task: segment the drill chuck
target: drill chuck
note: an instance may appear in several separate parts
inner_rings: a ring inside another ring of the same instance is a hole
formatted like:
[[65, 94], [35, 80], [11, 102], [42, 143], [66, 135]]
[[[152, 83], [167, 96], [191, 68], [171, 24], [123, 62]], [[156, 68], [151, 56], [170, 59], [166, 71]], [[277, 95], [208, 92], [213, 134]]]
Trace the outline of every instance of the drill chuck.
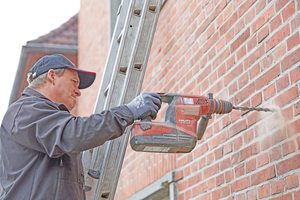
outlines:
[[233, 107], [231, 103], [232, 102], [221, 100], [216, 99], [214, 100], [215, 102], [215, 107], [216, 107], [214, 112], [213, 113], [219, 114], [223, 114], [230, 113], [231, 112]]

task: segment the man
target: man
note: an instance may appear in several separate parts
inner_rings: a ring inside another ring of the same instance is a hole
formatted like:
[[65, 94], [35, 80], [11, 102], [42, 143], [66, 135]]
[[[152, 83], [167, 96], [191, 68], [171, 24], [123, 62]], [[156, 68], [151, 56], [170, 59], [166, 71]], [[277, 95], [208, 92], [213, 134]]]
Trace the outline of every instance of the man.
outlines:
[[29, 87], [25, 88], [20, 99], [11, 105], [4, 116], [0, 131], [2, 147], [1, 151], [0, 178], [3, 189], [0, 199], [19, 200], [68, 200], [85, 199], [83, 168], [80, 157], [80, 152], [102, 145], [105, 141], [120, 137], [128, 125], [132, 124], [134, 120], [149, 116], [154, 119], [161, 105], [161, 99], [157, 93], [143, 93], [128, 104], [110, 109], [101, 113], [82, 118], [73, 116], [68, 112], [76, 105], [76, 98], [81, 95], [80, 90], [88, 87], [94, 82], [95, 73], [77, 69], [74, 64], [62, 55], [56, 54], [41, 58], [30, 70], [28, 77]]

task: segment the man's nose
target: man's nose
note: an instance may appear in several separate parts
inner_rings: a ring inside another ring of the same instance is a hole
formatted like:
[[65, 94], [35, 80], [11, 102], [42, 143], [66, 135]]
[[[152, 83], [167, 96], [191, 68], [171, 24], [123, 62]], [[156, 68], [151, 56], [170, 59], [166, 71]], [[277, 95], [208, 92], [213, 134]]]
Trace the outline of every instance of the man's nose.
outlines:
[[79, 89], [77, 88], [76, 87], [75, 93], [78, 97], [81, 96], [81, 93]]

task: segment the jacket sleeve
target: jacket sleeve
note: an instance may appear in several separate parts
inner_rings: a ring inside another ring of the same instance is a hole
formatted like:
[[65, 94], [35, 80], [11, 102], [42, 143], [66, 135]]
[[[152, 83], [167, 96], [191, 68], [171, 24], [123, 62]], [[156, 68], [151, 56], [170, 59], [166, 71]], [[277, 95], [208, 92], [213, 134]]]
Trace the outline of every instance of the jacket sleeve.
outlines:
[[60, 156], [65, 153], [69, 154], [78, 153], [101, 145], [107, 141], [121, 136], [127, 126], [133, 123], [133, 116], [129, 109], [125, 106], [116, 107], [109, 110], [104, 111], [99, 114], [94, 114], [89, 117], [75, 117], [68, 112], [59, 110], [52, 105], [42, 102], [31, 104], [24, 103], [17, 113], [11, 133], [13, 139], [20, 144], [37, 151], [45, 153], [54, 158]]

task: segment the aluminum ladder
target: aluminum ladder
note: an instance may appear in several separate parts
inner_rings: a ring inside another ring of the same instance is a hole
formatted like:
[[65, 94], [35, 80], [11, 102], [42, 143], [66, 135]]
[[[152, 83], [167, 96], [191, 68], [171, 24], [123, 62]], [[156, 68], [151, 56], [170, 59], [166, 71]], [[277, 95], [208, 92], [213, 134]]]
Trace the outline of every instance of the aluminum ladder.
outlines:
[[[106, 65], [98, 95], [94, 113], [99, 113], [105, 110], [128, 103], [137, 96], [140, 92], [152, 43], [152, 42], [162, 3], [161, 0], [122, 0], [118, 13], [116, 24], [112, 38]], [[91, 177], [98, 179], [97, 187], [95, 193], [94, 200], [107, 199], [112, 200], [114, 197], [126, 149], [130, 131], [128, 126], [123, 135], [116, 139], [105, 142], [102, 146], [83, 152], [82, 160], [84, 166], [85, 180], [87, 188], [91, 187]]]

